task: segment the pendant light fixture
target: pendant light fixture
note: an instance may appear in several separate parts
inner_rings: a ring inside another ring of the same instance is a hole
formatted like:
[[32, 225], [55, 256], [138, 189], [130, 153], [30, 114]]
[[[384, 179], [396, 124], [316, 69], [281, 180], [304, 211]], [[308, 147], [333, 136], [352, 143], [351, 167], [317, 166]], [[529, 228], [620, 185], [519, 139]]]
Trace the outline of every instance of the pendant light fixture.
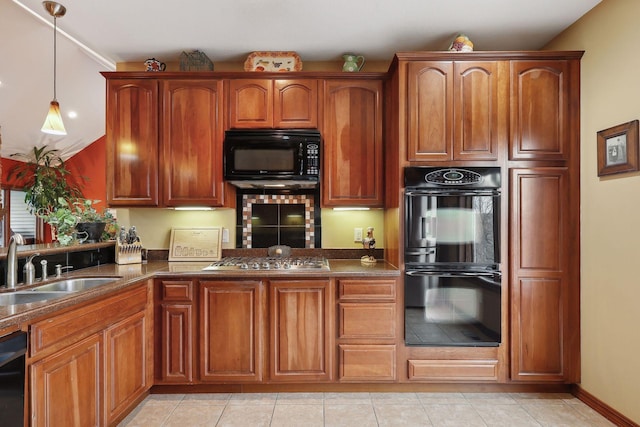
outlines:
[[66, 8], [62, 5], [54, 1], [43, 1], [43, 6], [54, 19], [54, 25], [53, 74], [53, 99], [50, 104], [49, 111], [41, 130], [42, 132], [55, 135], [65, 135], [67, 134], [61, 117], [59, 104], [56, 97], [56, 79], [57, 39], [57, 26], [56, 22], [57, 18], [64, 16], [66, 12]]

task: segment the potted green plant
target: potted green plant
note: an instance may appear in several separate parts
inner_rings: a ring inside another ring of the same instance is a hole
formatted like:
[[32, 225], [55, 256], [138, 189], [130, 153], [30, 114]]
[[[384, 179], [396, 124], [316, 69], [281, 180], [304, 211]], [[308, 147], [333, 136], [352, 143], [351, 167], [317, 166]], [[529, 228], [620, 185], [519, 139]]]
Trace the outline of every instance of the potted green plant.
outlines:
[[77, 217], [65, 199], [61, 198], [57, 201], [55, 208], [51, 207], [39, 210], [38, 215], [40, 217], [51, 226], [53, 236], [55, 241], [56, 239], [61, 245], [66, 246], [72, 244], [77, 239], [76, 232]]
[[99, 212], [95, 209], [94, 204], [99, 202], [98, 200], [82, 199], [72, 201], [72, 207], [77, 219], [76, 230], [81, 233], [87, 233], [86, 241], [93, 243], [108, 239], [112, 230], [106, 230], [107, 225], [112, 225], [116, 222], [113, 216], [107, 209]]
[[47, 215], [57, 207], [60, 199], [67, 201], [83, 197], [82, 188], [85, 178], [74, 176], [68, 169], [58, 150], [45, 147], [34, 147], [29, 153], [14, 153], [10, 157], [22, 160], [8, 172], [8, 180], [14, 180], [23, 187], [25, 194], [25, 201], [30, 212], [39, 216]]
[[[78, 242], [82, 242], [93, 243], [109, 239], [117, 227], [114, 216], [108, 211], [98, 212], [93, 205], [98, 201], [82, 198], [69, 201], [59, 198], [55, 207], [45, 210], [41, 210], [38, 215], [55, 230], [56, 238], [61, 245], [68, 245]], [[108, 231], [104, 231], [107, 225], [110, 226]]]
[[52, 237], [63, 245], [68, 245], [78, 241], [96, 242], [107, 239], [114, 233], [115, 220], [109, 211], [98, 212], [93, 205], [99, 201], [84, 198], [82, 192], [85, 177], [73, 175], [56, 149], [50, 149], [44, 146], [39, 148], [35, 147], [28, 153], [17, 153], [10, 156], [23, 160], [9, 171], [8, 179], [22, 186], [25, 193], [25, 201], [30, 212], [43, 219], [52, 229]]

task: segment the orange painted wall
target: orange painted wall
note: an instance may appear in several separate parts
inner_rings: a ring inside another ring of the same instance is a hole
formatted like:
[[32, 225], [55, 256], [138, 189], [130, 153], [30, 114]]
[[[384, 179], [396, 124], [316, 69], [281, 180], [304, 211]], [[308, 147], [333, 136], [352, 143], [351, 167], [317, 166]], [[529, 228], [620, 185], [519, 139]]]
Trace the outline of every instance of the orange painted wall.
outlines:
[[[97, 206], [99, 210], [106, 206], [106, 152], [105, 137], [103, 136], [67, 160], [65, 164], [74, 176], [82, 175], [87, 178], [83, 187], [83, 194], [85, 198], [102, 201]], [[18, 182], [10, 182], [7, 177], [8, 173], [18, 162], [12, 159], [2, 157], [1, 161], [2, 171], [1, 182], [3, 186], [17, 189], [21, 189], [22, 185]]]
[[100, 210], [106, 207], [106, 141], [104, 136], [82, 150], [66, 161], [67, 166], [74, 176], [81, 175], [87, 178], [83, 188], [83, 194], [85, 198], [95, 200], [100, 200], [100, 203], [95, 206]]
[[1, 158], [2, 167], [2, 171], [1, 182], [4, 187], [16, 189], [21, 189], [23, 185], [18, 182], [17, 183], [14, 179], [11, 183], [8, 178], [9, 171], [16, 165], [20, 162], [7, 158]]

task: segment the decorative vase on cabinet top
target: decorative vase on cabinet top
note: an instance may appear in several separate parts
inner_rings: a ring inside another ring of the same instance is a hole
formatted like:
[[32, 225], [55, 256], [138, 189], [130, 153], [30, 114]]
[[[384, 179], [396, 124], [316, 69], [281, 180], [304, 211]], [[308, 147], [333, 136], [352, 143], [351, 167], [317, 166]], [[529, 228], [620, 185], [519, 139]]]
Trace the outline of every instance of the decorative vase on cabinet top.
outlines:
[[350, 54], [343, 55], [344, 63], [342, 71], [347, 72], [357, 72], [361, 70], [364, 65], [365, 61], [364, 57], [360, 55]]

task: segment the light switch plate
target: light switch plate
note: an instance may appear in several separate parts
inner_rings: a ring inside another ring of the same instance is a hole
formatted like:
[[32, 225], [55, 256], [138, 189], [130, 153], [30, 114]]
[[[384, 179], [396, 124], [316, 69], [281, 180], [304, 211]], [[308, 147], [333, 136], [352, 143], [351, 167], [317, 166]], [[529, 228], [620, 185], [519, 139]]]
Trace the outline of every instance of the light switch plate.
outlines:
[[363, 228], [354, 228], [354, 242], [361, 243], [363, 239]]
[[225, 228], [223, 228], [222, 231], [222, 243], [229, 243], [229, 229]]

